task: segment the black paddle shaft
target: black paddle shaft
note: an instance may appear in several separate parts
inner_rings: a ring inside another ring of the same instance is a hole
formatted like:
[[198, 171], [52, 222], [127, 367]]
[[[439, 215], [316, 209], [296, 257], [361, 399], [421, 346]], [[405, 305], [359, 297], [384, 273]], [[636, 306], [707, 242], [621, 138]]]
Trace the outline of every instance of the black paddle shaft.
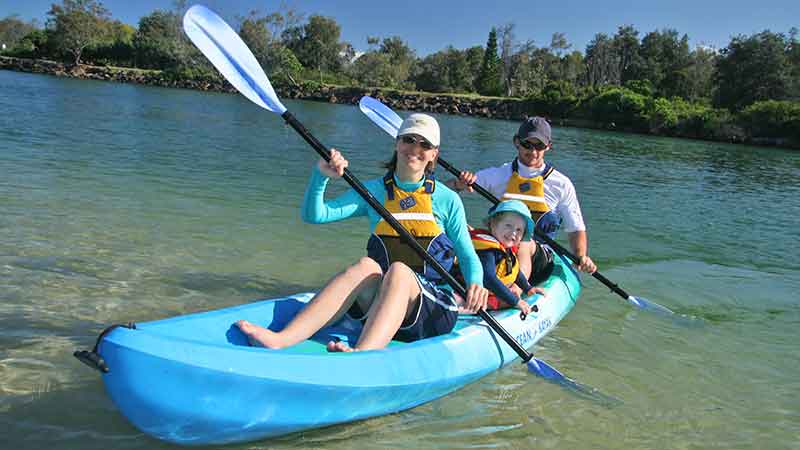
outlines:
[[[391, 227], [397, 231], [402, 240], [439, 273], [446, 282], [459, 294], [466, 299], [467, 293], [464, 287], [436, 260], [419, 244], [416, 240], [366, 188], [349, 170], [345, 169], [342, 177]], [[477, 312], [481, 318], [519, 355], [523, 362], [528, 362], [534, 356], [518, 343], [496, 320], [492, 315], [482, 309]], [[328, 149], [319, 141], [287, 110], [282, 116], [286, 122], [300, 134], [309, 145], [326, 161], [330, 161], [331, 157]]]
[[[556, 251], [572, 260], [575, 264], [580, 264], [580, 259], [537, 228], [535, 228], [535, 234]], [[621, 288], [617, 284], [613, 283], [597, 271], [594, 271], [591, 275], [609, 288], [614, 292], [625, 299], [629, 299], [629, 295]], [[481, 186], [477, 184], [472, 184], [471, 187], [477, 192], [494, 204], [500, 203], [500, 200], [491, 193]], [[438, 163], [456, 177], [460, 177], [461, 172], [455, 168], [446, 161], [439, 157]]]

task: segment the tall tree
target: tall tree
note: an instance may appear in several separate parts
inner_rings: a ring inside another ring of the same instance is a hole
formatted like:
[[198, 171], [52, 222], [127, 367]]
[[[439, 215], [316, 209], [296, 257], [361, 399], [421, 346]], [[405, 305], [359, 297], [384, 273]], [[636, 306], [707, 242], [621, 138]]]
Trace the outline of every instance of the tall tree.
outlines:
[[515, 24], [511, 23], [499, 27], [500, 53], [502, 79], [505, 95], [512, 96], [514, 72], [518, 66], [513, 59], [514, 55], [515, 41], [515, 37], [514, 32]]
[[502, 94], [501, 63], [498, 53], [497, 38], [497, 32], [495, 28], [492, 28], [489, 35], [480, 71], [476, 83], [477, 90], [480, 94], [485, 95], [497, 96]]
[[629, 81], [638, 79], [641, 65], [641, 58], [639, 54], [640, 43], [638, 36], [638, 31], [631, 25], [619, 26], [619, 28], [613, 39], [614, 48], [617, 54], [619, 64], [620, 84], [624, 84]]
[[782, 100], [788, 97], [791, 84], [791, 69], [787, 56], [787, 48], [790, 48], [784, 35], [766, 30], [760, 33], [747, 37], [741, 35], [733, 38], [726, 48], [721, 50], [721, 55], [717, 61], [716, 70], [714, 78], [717, 85], [715, 100], [716, 105], [739, 110], [759, 100]]
[[615, 50], [613, 41], [606, 33], [597, 33], [587, 46], [585, 59], [587, 72], [587, 80], [589, 85], [599, 87], [600, 86], [615, 85], [620, 85], [620, 71], [619, 54]]
[[144, 68], [172, 69], [184, 65], [186, 61], [185, 55], [187, 54], [179, 27], [180, 17], [173, 11], [155, 10], [151, 13], [140, 18], [138, 29], [134, 39], [134, 45], [136, 49], [137, 66]]
[[344, 62], [341, 54], [344, 49], [345, 45], [340, 42], [341, 26], [332, 18], [313, 14], [305, 25], [288, 28], [283, 33], [283, 39], [286, 46], [293, 51], [303, 66], [316, 68], [322, 77], [322, 70], [335, 71], [340, 70]]
[[102, 41], [107, 32], [107, 20], [110, 16], [108, 10], [97, 0], [63, 0], [61, 5], [53, 4], [48, 14], [47, 28], [51, 31], [53, 39], [59, 51], [72, 56], [73, 63], [77, 66], [80, 62], [83, 51], [89, 46], [96, 45]]
[[568, 41], [564, 33], [562, 32], [554, 32], [551, 38], [551, 42], [549, 47], [550, 51], [554, 54], [559, 58], [563, 57], [563, 53], [569, 50], [573, 46]]
[[699, 46], [690, 54], [690, 62], [688, 66], [685, 70], [686, 74], [686, 79], [681, 96], [689, 100], [696, 101], [703, 99], [709, 99], [712, 97], [713, 83], [713, 79], [715, 63], [718, 53], [715, 49], [709, 47]]
[[687, 34], [680, 37], [678, 32], [673, 29], [649, 32], [642, 40], [640, 51], [640, 55], [642, 59], [642, 65], [638, 75], [640, 80], [649, 80], [658, 94], [666, 97], [681, 96], [683, 87], [686, 83], [686, 70], [690, 63], [690, 54]]

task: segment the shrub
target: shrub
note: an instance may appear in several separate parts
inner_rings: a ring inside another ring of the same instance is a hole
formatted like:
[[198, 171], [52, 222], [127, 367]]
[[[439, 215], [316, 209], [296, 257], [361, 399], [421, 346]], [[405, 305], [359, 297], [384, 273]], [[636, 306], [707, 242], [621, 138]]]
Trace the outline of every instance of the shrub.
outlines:
[[800, 102], [768, 100], [757, 102], [745, 108], [737, 117], [737, 122], [753, 137], [786, 138], [800, 142]]

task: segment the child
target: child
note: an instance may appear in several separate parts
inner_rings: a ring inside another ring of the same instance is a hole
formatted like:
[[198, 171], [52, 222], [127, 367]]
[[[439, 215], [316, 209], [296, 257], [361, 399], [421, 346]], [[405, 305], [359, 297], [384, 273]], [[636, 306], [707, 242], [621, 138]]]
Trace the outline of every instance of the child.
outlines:
[[491, 293], [488, 300], [488, 311], [516, 307], [525, 315], [530, 313], [532, 307], [509, 288], [515, 284], [528, 296], [535, 293], [544, 294], [544, 289], [532, 287], [520, 269], [516, 253], [520, 243], [524, 241], [530, 241], [534, 225], [529, 209], [519, 200], [508, 200], [499, 203], [490, 209], [487, 221], [487, 229], [475, 229], [470, 231], [472, 241], [482, 265], [484, 274], [483, 284]]

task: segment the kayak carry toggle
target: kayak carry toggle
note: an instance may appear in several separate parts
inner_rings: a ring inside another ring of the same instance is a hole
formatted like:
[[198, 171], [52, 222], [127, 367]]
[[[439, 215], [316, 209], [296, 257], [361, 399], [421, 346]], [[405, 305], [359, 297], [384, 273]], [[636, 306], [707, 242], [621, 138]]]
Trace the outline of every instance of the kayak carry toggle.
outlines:
[[118, 327], [123, 327], [131, 329], [136, 329], [135, 323], [131, 322], [127, 324], [115, 324], [104, 329], [100, 334], [97, 339], [93, 349], [91, 351], [85, 350], [74, 351], [73, 356], [88, 366], [102, 373], [108, 373], [110, 370], [105, 361], [98, 353], [98, 348], [101, 341], [109, 332]]

